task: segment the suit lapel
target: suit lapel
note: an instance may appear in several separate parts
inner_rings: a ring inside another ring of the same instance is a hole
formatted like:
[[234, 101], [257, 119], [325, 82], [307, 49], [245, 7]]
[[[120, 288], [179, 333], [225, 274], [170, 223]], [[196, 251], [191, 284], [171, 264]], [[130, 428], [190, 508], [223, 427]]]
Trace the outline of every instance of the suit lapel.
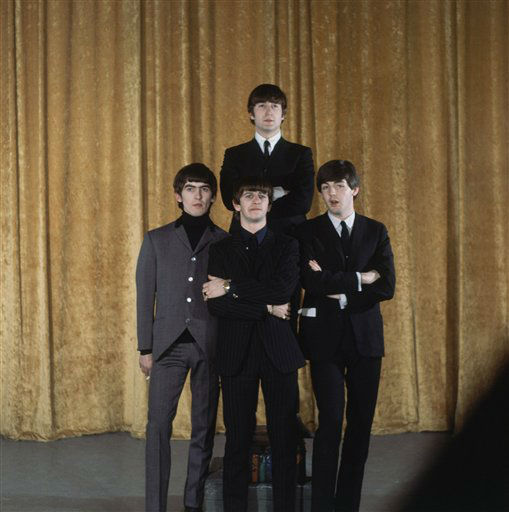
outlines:
[[362, 240], [364, 236], [365, 226], [365, 219], [363, 216], [356, 213], [354, 222], [350, 238], [351, 247], [350, 262], [351, 268], [356, 268], [358, 257], [361, 253]]
[[196, 254], [203, 250], [209, 244], [214, 240], [213, 232], [210, 226], [206, 227], [199, 241], [194, 250], [191, 247], [187, 234], [183, 225], [181, 225], [173, 229], [177, 237], [180, 241], [191, 253]]
[[328, 215], [327, 212], [320, 217], [320, 221], [318, 225], [319, 237], [323, 240], [329, 245], [333, 247], [337, 254], [344, 268], [346, 265], [346, 259], [342, 249], [341, 240]]
[[285, 174], [280, 171], [288, 166], [284, 161], [284, 159], [287, 154], [287, 148], [289, 144], [287, 141], [281, 138], [276, 144], [268, 160], [267, 165], [268, 172], [272, 177], [281, 176]]
[[258, 143], [254, 137], [250, 142], [248, 149], [250, 158], [254, 158], [260, 160], [264, 160], [264, 156], [262, 151]]
[[176, 227], [173, 224], [175, 234], [182, 244], [191, 252], [192, 252], [192, 248], [191, 248], [189, 240], [184, 227], [183, 225]]
[[[275, 236], [272, 230], [268, 229], [264, 239], [259, 247], [255, 264], [255, 275], [258, 276], [258, 273], [261, 267], [263, 267], [267, 258], [271, 256], [273, 247], [275, 242]], [[265, 267], [270, 269], [270, 266]]]
[[202, 250], [210, 243], [212, 242], [214, 237], [213, 236], [212, 228], [209, 226], [207, 226], [204, 231], [194, 251], [195, 254], [199, 253]]
[[240, 230], [239, 230], [232, 233], [232, 251], [234, 254], [236, 259], [235, 264], [237, 264], [247, 272], [249, 272], [249, 261], [248, 257], [244, 248], [245, 244], [241, 234]]
[[284, 148], [287, 144], [287, 141], [282, 138], [284, 137], [281, 137], [274, 147], [271, 153], [269, 160], [270, 161], [268, 162], [277, 160], [279, 158], [280, 154], [284, 152]]

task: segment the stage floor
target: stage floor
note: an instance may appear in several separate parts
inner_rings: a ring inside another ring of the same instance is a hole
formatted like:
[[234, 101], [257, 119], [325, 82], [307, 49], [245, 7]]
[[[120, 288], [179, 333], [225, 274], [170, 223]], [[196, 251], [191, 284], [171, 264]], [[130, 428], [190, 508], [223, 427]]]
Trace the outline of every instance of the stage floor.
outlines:
[[[144, 512], [144, 441], [134, 439], [124, 432], [74, 438], [46, 443], [1, 439], [1, 512]], [[402, 496], [433, 456], [451, 438], [449, 433], [407, 433], [396, 435], [372, 436], [370, 454], [366, 468], [360, 512], [395, 512]], [[173, 463], [169, 493], [168, 512], [181, 512], [183, 508], [182, 495], [185, 479], [188, 441], [172, 441], [172, 455]], [[205, 508], [206, 512], [222, 512], [221, 489], [221, 471], [212, 472], [207, 482]], [[264, 484], [250, 489], [250, 511], [270, 511], [270, 488]], [[310, 483], [298, 489], [298, 510], [309, 511]], [[222, 457], [225, 436], [217, 435], [214, 450], [214, 457]], [[313, 441], [307, 440], [307, 462], [309, 475]]]

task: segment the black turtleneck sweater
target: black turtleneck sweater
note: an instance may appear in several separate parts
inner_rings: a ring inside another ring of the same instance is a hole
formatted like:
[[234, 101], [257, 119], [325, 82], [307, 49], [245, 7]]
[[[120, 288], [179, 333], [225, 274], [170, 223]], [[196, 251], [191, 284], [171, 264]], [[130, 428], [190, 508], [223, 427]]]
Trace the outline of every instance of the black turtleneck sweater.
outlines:
[[198, 217], [192, 216], [185, 212], [183, 212], [180, 218], [176, 220], [176, 224], [177, 229], [180, 225], [183, 225], [189, 240], [191, 246], [194, 251], [205, 230], [207, 226], [213, 225], [211, 220], [208, 214]]

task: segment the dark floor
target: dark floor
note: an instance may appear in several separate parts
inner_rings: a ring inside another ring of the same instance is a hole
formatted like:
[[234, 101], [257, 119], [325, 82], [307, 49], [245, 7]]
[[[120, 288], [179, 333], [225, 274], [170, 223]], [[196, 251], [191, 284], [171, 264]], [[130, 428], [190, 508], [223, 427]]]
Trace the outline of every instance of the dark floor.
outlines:
[[[124, 432], [68, 439], [47, 443], [23, 441], [19, 442], [1, 439], [1, 505], [0, 512], [142, 512], [144, 501], [144, 442], [133, 438]], [[449, 438], [447, 433], [413, 433], [395, 435], [373, 436], [364, 482], [361, 512], [394, 512], [401, 497], [426, 463]], [[168, 512], [179, 512], [183, 510], [182, 500], [188, 441], [173, 441], [173, 465], [169, 491]], [[220, 470], [211, 474], [207, 483], [205, 508], [207, 512], [222, 511]], [[250, 511], [270, 511], [270, 490], [267, 485], [250, 488]], [[308, 511], [310, 490], [308, 484], [296, 492], [302, 493], [301, 511]], [[213, 456], [219, 457], [223, 454], [224, 436], [217, 435]], [[313, 442], [308, 442], [308, 475]]]

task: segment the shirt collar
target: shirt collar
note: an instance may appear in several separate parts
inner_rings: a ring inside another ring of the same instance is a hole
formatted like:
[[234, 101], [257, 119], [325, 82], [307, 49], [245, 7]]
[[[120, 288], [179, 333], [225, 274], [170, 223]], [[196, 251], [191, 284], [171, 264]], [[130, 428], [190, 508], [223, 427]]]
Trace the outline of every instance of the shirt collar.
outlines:
[[252, 233], [248, 231], [241, 226], [240, 225], [240, 230], [242, 238], [242, 239], [246, 241], [253, 237], [257, 237], [256, 238], [258, 245], [261, 245], [266, 235], [268, 227], [266, 224], [265, 226], [256, 232]]
[[[340, 232], [341, 227], [341, 223], [342, 221], [340, 219], [333, 215], [328, 211], [327, 213], [328, 213], [329, 218], [333, 224], [335, 229], [339, 232]], [[353, 226], [355, 218], [355, 210], [350, 216], [345, 219], [344, 220], [350, 233], [351, 233]]]
[[255, 131], [255, 138], [262, 152], [264, 152], [265, 151], [264, 146], [264, 142], [267, 140], [269, 141], [270, 145], [269, 153], [271, 153], [275, 146], [282, 136], [280, 129], [275, 135], [270, 138], [267, 139], [262, 136], [259, 133]]

